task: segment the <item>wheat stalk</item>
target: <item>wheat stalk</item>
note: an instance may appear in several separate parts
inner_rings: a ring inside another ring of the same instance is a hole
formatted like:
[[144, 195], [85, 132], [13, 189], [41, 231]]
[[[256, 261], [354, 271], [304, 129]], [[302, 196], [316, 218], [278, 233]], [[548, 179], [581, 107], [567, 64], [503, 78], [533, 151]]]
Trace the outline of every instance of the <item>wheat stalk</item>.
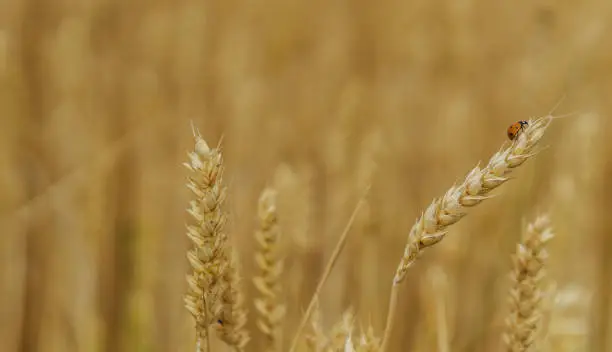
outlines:
[[280, 233], [278, 222], [276, 203], [277, 192], [270, 188], [265, 188], [260, 197], [258, 204], [258, 215], [260, 222], [260, 227], [255, 236], [260, 248], [255, 257], [257, 265], [261, 271], [261, 275], [253, 279], [254, 285], [262, 296], [254, 301], [255, 307], [259, 315], [257, 326], [266, 338], [265, 351], [279, 351], [281, 321], [285, 314], [285, 306], [279, 303], [280, 287], [280, 278], [283, 268], [283, 261], [279, 258], [278, 249]]
[[227, 236], [224, 231], [224, 226], [226, 222], [226, 214], [222, 208], [226, 195], [226, 189], [223, 185], [222, 178], [224, 169], [221, 151], [219, 147], [211, 149], [201, 136], [192, 125], [195, 142], [194, 150], [188, 153], [189, 162], [184, 164], [190, 172], [187, 185], [194, 197], [190, 202], [188, 213], [192, 216], [193, 224], [187, 226], [187, 236], [191, 239], [193, 246], [187, 253], [188, 260], [193, 270], [191, 274], [187, 276], [188, 288], [185, 298], [185, 306], [194, 318], [197, 342], [197, 350], [210, 351], [210, 344], [208, 327], [216, 321], [220, 319], [224, 306], [221, 298], [224, 290], [226, 274], [229, 264], [226, 252]]
[[395, 315], [397, 302], [399, 298], [399, 288], [406, 276], [408, 269], [425, 249], [434, 245], [442, 240], [446, 234], [447, 227], [454, 224], [466, 215], [467, 209], [474, 206], [491, 197], [489, 193], [509, 180], [508, 174], [515, 168], [520, 166], [530, 158], [537, 154], [535, 148], [553, 119], [559, 118], [564, 116], [552, 117], [553, 109], [547, 116], [529, 120], [527, 128], [511, 143], [506, 142], [499, 151], [494, 154], [485, 167], [475, 166], [461, 184], [452, 186], [443, 197], [434, 200], [413, 226], [409, 234], [406, 247], [395, 274], [392, 287], [385, 330], [381, 350], [385, 351], [388, 345]]
[[522, 242], [517, 245], [517, 251], [513, 258], [513, 270], [511, 276], [514, 283], [509, 295], [510, 307], [510, 313], [506, 320], [506, 332], [503, 337], [508, 352], [519, 352], [528, 351], [535, 342], [541, 318], [541, 312], [540, 307], [543, 294], [541, 282], [545, 274], [544, 266], [548, 255], [545, 248], [548, 241], [554, 237], [548, 216], [544, 215], [537, 218], [533, 223], [529, 224], [523, 236]]

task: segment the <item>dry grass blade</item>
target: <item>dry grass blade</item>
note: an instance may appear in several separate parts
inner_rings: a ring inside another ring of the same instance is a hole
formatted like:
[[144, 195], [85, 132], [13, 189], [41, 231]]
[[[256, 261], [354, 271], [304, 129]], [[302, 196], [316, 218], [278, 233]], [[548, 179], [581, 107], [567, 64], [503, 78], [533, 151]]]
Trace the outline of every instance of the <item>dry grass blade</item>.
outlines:
[[265, 337], [265, 351], [278, 351], [280, 342], [281, 322], [285, 314], [285, 306], [279, 302], [280, 288], [280, 278], [283, 268], [283, 262], [279, 257], [278, 249], [280, 233], [276, 205], [276, 191], [267, 187], [262, 193], [259, 199], [258, 214], [260, 227], [255, 236], [260, 248], [256, 255], [256, 263], [262, 274], [253, 279], [254, 285], [262, 297], [255, 299], [254, 303], [258, 314], [257, 326]]
[[526, 351], [534, 344], [537, 334], [541, 318], [541, 302], [543, 294], [541, 282], [545, 275], [545, 265], [548, 255], [545, 248], [548, 241], [553, 238], [549, 217], [545, 215], [539, 217], [527, 227], [521, 243], [517, 247], [517, 251], [513, 258], [514, 265], [512, 274], [513, 286], [510, 292], [510, 312], [506, 322], [506, 332], [503, 338], [507, 351], [513, 352]]
[[511, 143], [506, 142], [498, 152], [493, 155], [485, 167], [476, 166], [467, 176], [461, 184], [452, 186], [443, 197], [435, 199], [416, 222], [410, 231], [404, 253], [397, 268], [393, 282], [385, 331], [382, 344], [383, 352], [388, 344], [399, 294], [399, 286], [405, 279], [408, 269], [416, 260], [423, 250], [434, 245], [442, 240], [446, 234], [446, 228], [454, 224], [464, 217], [468, 208], [475, 206], [492, 196], [490, 192], [509, 180], [508, 174], [515, 168], [520, 166], [526, 161], [537, 153], [535, 148], [555, 117], [550, 114], [544, 117], [530, 120], [527, 128]]

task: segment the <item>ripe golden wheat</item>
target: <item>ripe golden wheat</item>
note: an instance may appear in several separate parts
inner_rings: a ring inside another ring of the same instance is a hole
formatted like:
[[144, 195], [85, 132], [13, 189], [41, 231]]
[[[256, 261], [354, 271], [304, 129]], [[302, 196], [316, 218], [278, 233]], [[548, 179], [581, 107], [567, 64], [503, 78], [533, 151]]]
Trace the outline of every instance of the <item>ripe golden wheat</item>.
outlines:
[[[399, 295], [399, 288], [410, 268], [423, 250], [436, 244], [444, 238], [448, 228], [465, 216], [468, 209], [491, 197], [491, 192], [509, 180], [509, 173], [537, 154], [536, 147], [554, 118], [550, 113], [544, 117], [530, 120], [527, 128], [513, 142], [506, 142], [484, 167], [475, 166], [461, 184], [452, 186], [443, 197], [434, 200], [412, 227], [405, 250], [394, 276], [386, 324], [382, 339], [378, 338], [371, 324], [356, 337], [354, 315], [351, 309], [347, 310], [340, 321], [326, 335], [319, 320], [320, 314], [317, 308], [318, 295], [342, 249], [349, 229], [363, 202], [362, 198], [355, 209], [325, 269], [306, 312], [294, 336], [290, 351], [297, 349], [303, 327], [310, 321], [311, 331], [300, 346], [309, 351], [385, 351], [388, 347]], [[187, 233], [194, 245], [187, 255], [193, 271], [188, 278], [189, 287], [186, 298], [186, 307], [194, 318], [198, 347], [210, 352], [208, 328], [212, 325], [217, 327], [219, 337], [234, 350], [243, 351], [250, 337], [245, 330], [246, 313], [242, 304], [244, 300], [239, 287], [236, 261], [231, 258], [228, 238], [224, 231], [226, 214], [223, 209], [226, 189], [222, 182], [223, 162], [219, 147], [211, 149], [195, 130], [195, 149], [189, 153], [190, 162], [185, 164], [191, 173], [188, 186], [196, 198], [191, 201], [189, 212], [196, 224], [187, 226]], [[279, 299], [280, 289], [280, 275], [283, 265], [278, 252], [279, 228], [277, 220], [276, 193], [273, 189], [265, 189], [260, 196], [258, 214], [261, 227], [254, 233], [261, 249], [256, 255], [256, 261], [261, 273], [252, 280], [260, 296], [254, 300], [257, 316], [257, 326], [265, 338], [265, 351], [283, 351], [280, 336], [283, 332], [280, 323], [286, 309]], [[540, 218], [526, 232], [532, 235], [526, 239], [516, 260], [516, 284], [511, 293], [515, 303], [505, 340], [512, 351], [522, 350], [520, 346], [531, 344], [535, 338], [533, 324], [537, 316], [538, 292], [536, 286], [544, 253], [540, 248], [550, 237], [546, 218]], [[524, 299], [529, 302], [529, 317], [523, 314]]]
[[521, 166], [526, 161], [537, 154], [536, 147], [554, 118], [550, 113], [545, 117], [529, 120], [527, 128], [511, 143], [505, 143], [499, 151], [493, 155], [485, 167], [477, 166], [469, 172], [462, 184], [452, 186], [441, 198], [435, 199], [416, 222], [408, 235], [408, 241], [393, 280], [391, 295], [381, 350], [385, 351], [388, 345], [399, 298], [399, 289], [406, 276], [408, 269], [416, 260], [423, 250], [440, 242], [447, 233], [447, 227], [456, 223], [464, 217], [468, 208], [478, 205], [485, 200], [491, 197], [490, 193], [510, 179], [508, 176], [514, 168]]
[[185, 300], [186, 307], [194, 318], [196, 325], [196, 334], [198, 350], [210, 351], [209, 326], [216, 325], [218, 336], [237, 351], [242, 351], [248, 340], [248, 334], [244, 331], [245, 313], [241, 305], [242, 299], [239, 289], [236, 262], [231, 256], [231, 250], [228, 246], [228, 235], [223, 231], [228, 216], [223, 208], [226, 195], [226, 188], [223, 184], [223, 173], [224, 169], [221, 151], [219, 147], [211, 149], [198, 132], [194, 130], [195, 146], [193, 151], [188, 154], [190, 162], [184, 164], [191, 174], [188, 180], [187, 187], [192, 191], [194, 198], [190, 203], [189, 213], [193, 219], [193, 224], [187, 226], [187, 234], [193, 243], [193, 248], [188, 251], [187, 256], [193, 270], [192, 274], [188, 276], [188, 290]]

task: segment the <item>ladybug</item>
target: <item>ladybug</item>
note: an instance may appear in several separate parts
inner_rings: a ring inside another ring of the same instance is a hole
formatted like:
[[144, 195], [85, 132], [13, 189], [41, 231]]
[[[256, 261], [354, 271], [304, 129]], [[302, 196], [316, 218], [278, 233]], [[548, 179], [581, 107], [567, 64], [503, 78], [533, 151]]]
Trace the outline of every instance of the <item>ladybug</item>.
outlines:
[[515, 140], [520, 133], [528, 126], [528, 122], [523, 120], [514, 123], [510, 126], [508, 127], [507, 132], [508, 138], [511, 140]]

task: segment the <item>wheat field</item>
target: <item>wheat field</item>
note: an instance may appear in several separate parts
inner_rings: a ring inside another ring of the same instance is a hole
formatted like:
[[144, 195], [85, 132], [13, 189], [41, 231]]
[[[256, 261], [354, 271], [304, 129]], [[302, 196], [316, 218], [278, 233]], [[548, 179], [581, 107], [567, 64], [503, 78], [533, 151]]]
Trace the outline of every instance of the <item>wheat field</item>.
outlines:
[[[612, 201], [612, 45], [612, 3], [604, 0], [519, 2], [391, 0], [379, 1], [225, 1], [3, 0], [0, 11], [0, 351], [382, 351], [440, 352], [517, 351], [612, 352]], [[518, 120], [530, 120], [530, 127], [512, 143], [505, 134], [509, 125]], [[575, 114], [538, 125], [554, 109], [553, 116]]]

